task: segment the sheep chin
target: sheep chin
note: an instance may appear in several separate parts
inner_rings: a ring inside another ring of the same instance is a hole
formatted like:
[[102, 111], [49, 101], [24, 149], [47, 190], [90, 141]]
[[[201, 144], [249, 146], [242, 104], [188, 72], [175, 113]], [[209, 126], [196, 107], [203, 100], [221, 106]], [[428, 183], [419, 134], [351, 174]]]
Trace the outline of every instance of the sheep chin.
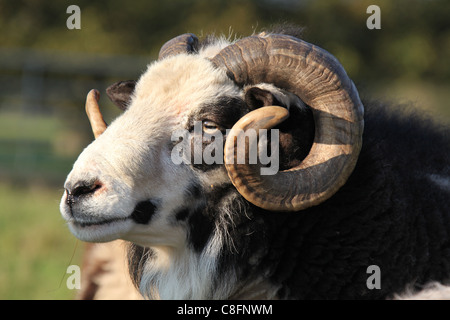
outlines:
[[119, 239], [123, 237], [129, 232], [133, 225], [132, 219], [122, 218], [120, 219], [115, 219], [100, 221], [97, 223], [85, 223], [79, 222], [75, 220], [68, 221], [68, 225], [70, 230], [74, 236], [83, 241], [90, 242], [107, 242]]

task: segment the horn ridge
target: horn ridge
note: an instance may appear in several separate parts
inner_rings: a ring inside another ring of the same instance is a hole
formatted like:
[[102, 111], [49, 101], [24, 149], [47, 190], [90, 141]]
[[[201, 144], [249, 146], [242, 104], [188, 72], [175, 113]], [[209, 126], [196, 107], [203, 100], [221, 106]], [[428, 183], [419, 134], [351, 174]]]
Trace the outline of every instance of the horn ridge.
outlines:
[[[211, 61], [216, 67], [224, 69], [238, 86], [261, 83], [271, 83], [295, 94], [311, 107], [315, 123], [315, 138], [309, 154], [299, 166], [270, 176], [257, 176], [257, 170], [251, 169], [249, 165], [227, 167], [230, 179], [240, 193], [252, 203], [268, 210], [283, 211], [298, 211], [320, 203], [332, 196], [347, 180], [354, 168], [361, 148], [364, 123], [363, 118], [364, 111], [356, 88], [337, 59], [325, 50], [299, 39], [285, 35], [270, 34], [262, 36], [253, 36], [242, 39], [222, 50]], [[330, 144], [330, 140], [337, 143]], [[272, 189], [270, 193], [265, 190]]]
[[191, 33], [187, 33], [178, 36], [168, 41], [161, 47], [158, 58], [160, 60], [182, 53], [192, 53], [197, 52], [198, 48], [198, 40], [197, 36]]

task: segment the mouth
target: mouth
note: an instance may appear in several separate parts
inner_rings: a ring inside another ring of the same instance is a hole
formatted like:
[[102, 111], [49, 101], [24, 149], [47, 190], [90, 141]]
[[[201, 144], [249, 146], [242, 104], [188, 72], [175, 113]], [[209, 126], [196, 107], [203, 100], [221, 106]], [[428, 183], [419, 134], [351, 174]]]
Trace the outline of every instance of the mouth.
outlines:
[[70, 216], [67, 220], [69, 228], [74, 235], [81, 240], [91, 242], [100, 242], [111, 241], [123, 237], [130, 232], [134, 225], [145, 225], [149, 223], [153, 215], [155, 214], [157, 207], [151, 200], [147, 200], [138, 203], [130, 215], [126, 217], [111, 217], [99, 219], [91, 216], [82, 216], [84, 217], [74, 215], [71, 211]]
[[108, 219], [97, 221], [83, 221], [75, 219], [71, 220], [70, 222], [75, 226], [80, 228], [84, 228], [97, 226], [101, 226], [111, 224], [117, 222], [123, 222], [130, 218], [128, 217], [124, 218], [116, 218]]
[[[74, 226], [82, 228], [95, 226], [99, 226], [106, 225], [118, 222], [125, 222], [126, 220], [130, 220], [138, 224], [148, 224], [150, 221], [156, 210], [156, 206], [151, 200], [147, 200], [138, 203], [135, 207], [132, 213], [127, 217], [115, 217], [104, 219], [94, 219], [91, 217], [78, 217], [72, 213], [70, 219], [69, 217], [68, 222], [72, 223]], [[71, 213], [73, 211], [70, 209]]]

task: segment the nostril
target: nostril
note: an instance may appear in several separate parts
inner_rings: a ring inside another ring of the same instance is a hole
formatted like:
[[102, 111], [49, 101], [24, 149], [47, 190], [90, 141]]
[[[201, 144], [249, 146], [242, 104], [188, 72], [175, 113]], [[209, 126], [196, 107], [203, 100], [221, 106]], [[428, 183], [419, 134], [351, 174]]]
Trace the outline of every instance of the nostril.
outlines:
[[95, 183], [91, 185], [81, 185], [74, 188], [71, 194], [75, 197], [76, 197], [92, 193], [94, 192], [101, 187], [101, 185], [97, 183]]
[[80, 197], [95, 193], [96, 190], [100, 189], [102, 186], [101, 182], [96, 181], [92, 183], [84, 181], [76, 184], [73, 188], [67, 189], [66, 188], [67, 196], [67, 204], [70, 206], [74, 204], [77, 200]]

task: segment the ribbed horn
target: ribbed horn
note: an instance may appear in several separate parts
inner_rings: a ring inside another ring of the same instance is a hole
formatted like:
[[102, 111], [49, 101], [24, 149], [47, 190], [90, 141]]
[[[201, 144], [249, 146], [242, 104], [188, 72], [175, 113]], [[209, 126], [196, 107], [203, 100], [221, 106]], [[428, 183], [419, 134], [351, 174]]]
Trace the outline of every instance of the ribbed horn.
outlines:
[[[315, 138], [309, 154], [297, 167], [282, 171], [274, 175], [261, 175], [254, 165], [233, 165], [226, 162], [234, 157], [224, 157], [230, 179], [240, 193], [250, 202], [267, 210], [282, 211], [298, 211], [319, 204], [332, 196], [347, 180], [354, 168], [361, 148], [364, 123], [363, 118], [363, 107], [356, 88], [337, 59], [323, 49], [291, 36], [269, 34], [245, 38], [225, 48], [211, 60], [214, 65], [225, 70], [230, 78], [239, 86], [263, 83], [270, 83], [293, 93], [300, 97], [312, 109], [315, 123]], [[240, 129], [238, 122], [232, 131]], [[252, 128], [258, 131], [258, 124]], [[258, 123], [257, 119], [252, 120]]]
[[182, 53], [189, 53], [196, 52], [198, 48], [198, 38], [194, 34], [189, 33], [183, 34], [176, 37], [170, 40], [163, 45], [160, 50], [158, 59], [161, 60], [166, 58], [172, 56]]

